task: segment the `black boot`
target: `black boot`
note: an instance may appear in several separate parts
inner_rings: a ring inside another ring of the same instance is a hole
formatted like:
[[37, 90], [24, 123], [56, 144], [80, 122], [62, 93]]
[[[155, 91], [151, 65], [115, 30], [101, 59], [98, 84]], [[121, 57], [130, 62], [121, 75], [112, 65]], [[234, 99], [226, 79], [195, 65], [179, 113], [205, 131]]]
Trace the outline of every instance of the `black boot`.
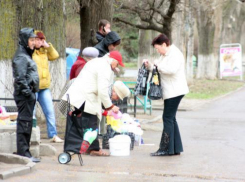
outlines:
[[159, 148], [156, 152], [149, 154], [152, 156], [167, 156], [169, 155], [168, 150], [169, 139], [169, 135], [165, 132], [163, 131], [160, 144]]
[[163, 150], [159, 149], [155, 152], [150, 154], [152, 156], [168, 156], [169, 154]]
[[169, 155], [173, 156], [176, 155], [180, 155], [180, 153], [176, 153], [172, 154]]

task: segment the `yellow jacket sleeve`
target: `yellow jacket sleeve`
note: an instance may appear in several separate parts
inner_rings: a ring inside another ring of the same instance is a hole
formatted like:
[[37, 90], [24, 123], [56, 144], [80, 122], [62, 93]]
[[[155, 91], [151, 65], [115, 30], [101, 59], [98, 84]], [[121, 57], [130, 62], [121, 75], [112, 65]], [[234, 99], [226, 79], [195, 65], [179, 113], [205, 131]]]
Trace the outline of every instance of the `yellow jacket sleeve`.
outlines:
[[47, 49], [47, 53], [48, 59], [49, 61], [53, 61], [57, 59], [58, 57], [59, 59], [59, 54], [58, 53], [51, 43], [47, 43], [50, 45]]

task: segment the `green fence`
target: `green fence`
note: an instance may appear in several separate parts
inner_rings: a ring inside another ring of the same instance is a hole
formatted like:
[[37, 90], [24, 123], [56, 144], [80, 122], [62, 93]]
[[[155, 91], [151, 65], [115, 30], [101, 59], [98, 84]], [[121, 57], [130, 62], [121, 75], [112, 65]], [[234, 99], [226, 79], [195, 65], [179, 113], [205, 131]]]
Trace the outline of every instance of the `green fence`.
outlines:
[[[152, 104], [150, 99], [148, 99], [147, 94], [148, 96], [149, 86], [149, 82], [147, 85], [147, 89], [146, 96], [143, 96], [143, 99], [138, 96], [135, 96], [134, 90], [136, 83], [137, 82], [133, 82], [127, 81], [129, 82], [124, 82], [125, 86], [126, 84], [130, 90], [132, 95], [133, 95], [134, 99], [134, 104], [129, 104], [130, 107], [134, 106], [134, 117], [136, 117], [136, 108], [142, 108], [144, 109], [144, 113], [148, 112], [146, 111], [149, 110], [151, 115], [152, 111]], [[137, 105], [137, 100], [140, 103], [138, 104]]]

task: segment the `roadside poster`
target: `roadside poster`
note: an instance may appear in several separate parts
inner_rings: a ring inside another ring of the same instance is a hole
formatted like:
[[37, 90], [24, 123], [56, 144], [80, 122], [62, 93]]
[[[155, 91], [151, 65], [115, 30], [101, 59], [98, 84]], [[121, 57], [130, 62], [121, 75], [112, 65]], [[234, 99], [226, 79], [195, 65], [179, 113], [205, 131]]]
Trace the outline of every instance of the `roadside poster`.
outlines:
[[220, 47], [220, 77], [222, 80], [222, 77], [235, 76], [240, 76], [241, 81], [242, 79], [243, 72], [242, 69], [242, 49], [240, 44], [222, 44]]

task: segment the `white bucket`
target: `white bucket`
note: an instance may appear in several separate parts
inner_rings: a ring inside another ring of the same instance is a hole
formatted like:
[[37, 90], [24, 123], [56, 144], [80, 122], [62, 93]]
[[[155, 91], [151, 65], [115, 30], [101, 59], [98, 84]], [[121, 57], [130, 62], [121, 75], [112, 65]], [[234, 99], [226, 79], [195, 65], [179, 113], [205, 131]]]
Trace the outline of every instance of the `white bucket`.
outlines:
[[113, 156], [129, 156], [130, 154], [130, 148], [131, 140], [129, 136], [127, 135], [116, 135], [116, 136], [110, 139], [109, 140], [110, 155]]

